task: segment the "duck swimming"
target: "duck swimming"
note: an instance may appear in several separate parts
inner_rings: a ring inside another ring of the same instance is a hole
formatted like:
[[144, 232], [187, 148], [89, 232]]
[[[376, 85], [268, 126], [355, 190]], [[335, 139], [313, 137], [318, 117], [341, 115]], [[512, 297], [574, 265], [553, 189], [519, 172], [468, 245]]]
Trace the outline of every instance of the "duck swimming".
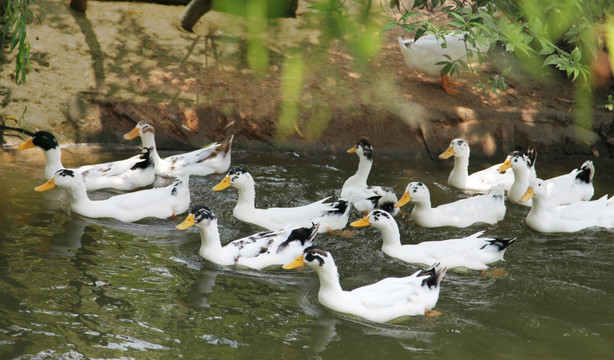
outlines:
[[288, 227], [277, 230], [260, 232], [231, 242], [222, 246], [215, 214], [208, 208], [204, 206], [194, 206], [183, 222], [175, 227], [179, 230], [184, 230], [195, 225], [199, 230], [201, 238], [201, 246], [199, 252], [201, 257], [217, 264], [225, 266], [232, 265], [249, 267], [255, 269], [261, 269], [272, 266], [281, 266], [301, 255], [304, 249], [313, 245], [313, 240], [319, 228], [319, 224], [314, 224], [310, 227]]
[[320, 280], [320, 288], [318, 294], [318, 299], [321, 304], [335, 311], [382, 323], [408, 316], [425, 315], [436, 305], [439, 296], [440, 282], [447, 269], [439, 264], [434, 264], [431, 268], [417, 271], [409, 276], [399, 278], [395, 277], [386, 278], [372, 284], [356, 288], [350, 291], [343, 290], [340, 284], [338, 270], [332, 255], [321, 247], [312, 246], [305, 249], [303, 254], [299, 256], [293, 261], [283, 266], [284, 269], [294, 269], [305, 265], [315, 270]]

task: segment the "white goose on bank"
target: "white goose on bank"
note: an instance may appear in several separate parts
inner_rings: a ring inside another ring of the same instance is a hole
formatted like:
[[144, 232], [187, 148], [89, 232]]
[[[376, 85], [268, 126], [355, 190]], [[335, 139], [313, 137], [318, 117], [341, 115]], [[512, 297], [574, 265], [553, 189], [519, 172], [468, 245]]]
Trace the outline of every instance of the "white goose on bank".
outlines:
[[528, 226], [537, 231], [546, 233], [561, 232], [575, 232], [586, 228], [597, 227], [614, 228], [614, 197], [608, 199], [606, 195], [597, 200], [589, 201], [577, 201], [569, 204], [556, 206], [553, 207], [548, 204], [549, 200], [548, 194], [549, 190], [545, 181], [538, 178], [532, 180], [527, 190], [521, 199], [523, 201], [533, 200], [533, 204], [526, 218], [526, 222]]
[[238, 190], [238, 198], [237, 203], [233, 210], [233, 214], [237, 219], [271, 230], [276, 230], [288, 226], [308, 226], [312, 223], [320, 223], [319, 232], [325, 232], [344, 228], [349, 218], [350, 204], [344, 200], [339, 200], [334, 203], [324, 203], [328, 198], [303, 206], [280, 208], [276, 207], [261, 209], [255, 207], [255, 184], [251, 175], [243, 169], [234, 166], [228, 173], [223, 180], [214, 187], [213, 191], [220, 191], [232, 186]]
[[405, 192], [402, 197], [395, 206], [400, 207], [411, 201], [415, 203], [411, 216], [412, 220], [418, 225], [424, 227], [431, 227], [452, 226], [461, 228], [469, 226], [476, 223], [483, 223], [494, 224], [500, 221], [504, 218], [506, 210], [504, 199], [504, 190], [502, 184], [495, 186], [489, 193], [459, 200], [451, 203], [441, 205], [435, 208], [431, 207], [430, 193], [426, 185], [420, 182], [412, 182], [407, 185]]
[[393, 207], [397, 200], [396, 196], [393, 192], [388, 192], [378, 186], [368, 186], [367, 182], [373, 163], [373, 150], [372, 146], [368, 140], [363, 138], [359, 140], [355, 146], [346, 151], [350, 154], [356, 154], [359, 158], [359, 164], [356, 173], [347, 179], [344, 183], [341, 191], [340, 198], [349, 200], [357, 211], [366, 213], [371, 211], [376, 208], [391, 212], [395, 216], [398, 212], [398, 208]]
[[[150, 148], [143, 148], [142, 154], [134, 156], [129, 159], [105, 163], [82, 166], [73, 170], [81, 174], [87, 190], [91, 191], [106, 188], [111, 188], [124, 191], [129, 191], [134, 189], [151, 185], [155, 179], [155, 173], [151, 150]], [[42, 148], [46, 160], [45, 169], [45, 178], [48, 180], [52, 178], [58, 170], [65, 168], [61, 161], [61, 151], [57, 140], [54, 135], [46, 131], [39, 131], [17, 148], [20, 150], [36, 147]]]
[[514, 242], [516, 238], [509, 238], [505, 239], [497, 238], [480, 237], [485, 231], [478, 232], [465, 238], [422, 242], [418, 244], [410, 244], [402, 245], [397, 223], [389, 214], [380, 210], [375, 210], [367, 216], [350, 224], [354, 227], [372, 226], [381, 231], [383, 239], [382, 251], [392, 257], [421, 266], [425, 266], [438, 262], [449, 270], [456, 268], [465, 268], [475, 270], [486, 270], [489, 264], [502, 260], [506, 249]]
[[304, 249], [314, 244], [313, 240], [319, 228], [319, 224], [314, 224], [310, 227], [288, 227], [273, 231], [260, 232], [231, 242], [222, 246], [215, 214], [208, 208], [204, 206], [195, 206], [190, 212], [185, 221], [175, 227], [181, 231], [195, 225], [199, 230], [201, 238], [201, 246], [198, 254], [203, 258], [220, 265], [225, 266], [233, 265], [247, 267], [255, 269], [261, 269], [272, 266], [281, 266], [301, 255]]
[[188, 211], [190, 201], [189, 178], [187, 174], [169, 186], [143, 190], [111, 197], [107, 199], [93, 201], [88, 198], [83, 178], [79, 172], [62, 168], [46, 183], [35, 188], [36, 191], [45, 191], [57, 187], [65, 190], [69, 194], [72, 211], [84, 216], [94, 218], [114, 218], [126, 222], [134, 222], [147, 217], [166, 218]]
[[234, 136], [220, 144], [214, 143], [204, 148], [181, 154], [173, 155], [162, 159], [157, 152], [155, 141], [155, 130], [153, 126], [145, 121], [140, 121], [132, 130], [124, 135], [125, 140], [130, 140], [140, 136], [144, 147], [152, 149], [151, 152], [156, 174], [161, 176], [174, 177], [182, 176], [185, 172], [189, 172], [190, 175], [205, 176], [212, 174], [225, 173], [229, 169], [231, 161], [231, 147]]
[[441, 86], [449, 95], [454, 95], [458, 92], [451, 87], [459, 84], [450, 81], [449, 76], [442, 73], [443, 66], [442, 62], [454, 61], [460, 59], [467, 61], [467, 50], [471, 51], [474, 55], [472, 60], [477, 60], [477, 51], [482, 52], [487, 51], [487, 46], [481, 46], [475, 47], [465, 41], [465, 34], [451, 34], [445, 35], [442, 39], [430, 34], [425, 34], [417, 40], [411, 39], [404, 39], [398, 37], [399, 46], [407, 66], [412, 69], [432, 77], [441, 77]]
[[317, 272], [320, 282], [320, 288], [318, 294], [318, 299], [321, 304], [337, 312], [352, 315], [372, 321], [382, 323], [409, 316], [422, 315], [428, 315], [430, 310], [436, 305], [439, 295], [439, 284], [447, 269], [438, 264], [426, 270], [420, 270], [407, 277], [397, 278], [392, 277], [383, 279], [373, 284], [367, 285], [348, 291], [343, 290], [339, 281], [339, 276], [335, 262], [331, 254], [317, 245], [305, 249], [303, 254], [282, 268], [287, 269], [293, 269], [307, 265]]
[[438, 157], [442, 159], [447, 159], [454, 156], [454, 166], [448, 178], [448, 184], [462, 190], [478, 192], [487, 192], [493, 187], [500, 183], [504, 184], [504, 190], [509, 191], [515, 177], [511, 171], [502, 172], [497, 170], [503, 164], [501, 163], [473, 173], [469, 175], [468, 171], [470, 152], [469, 144], [463, 139], [458, 138], [451, 141], [450, 146]]
[[[595, 169], [593, 164], [590, 160], [583, 163], [580, 168], [572, 170], [570, 173], [555, 177], [545, 180], [548, 188], [548, 206], [554, 206], [571, 203], [577, 201], [586, 201], [591, 199], [594, 193], [593, 180]], [[514, 182], [507, 195], [508, 200], [515, 203], [527, 206], [532, 206], [532, 201], [520, 201], [529, 186], [530, 181], [536, 178], [534, 167], [535, 167], [536, 153], [534, 149], [529, 149], [527, 152], [515, 151], [511, 153], [503, 164], [499, 169], [502, 170], [512, 169], [514, 176]]]

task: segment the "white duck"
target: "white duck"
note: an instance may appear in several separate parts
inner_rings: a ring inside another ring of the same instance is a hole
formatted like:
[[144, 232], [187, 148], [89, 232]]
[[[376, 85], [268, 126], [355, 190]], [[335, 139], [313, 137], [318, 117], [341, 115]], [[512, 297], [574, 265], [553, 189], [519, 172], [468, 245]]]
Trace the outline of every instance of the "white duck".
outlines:
[[225, 266], [233, 265], [249, 267], [255, 269], [261, 269], [272, 266], [281, 266], [301, 255], [304, 249], [311, 246], [320, 224], [314, 224], [310, 227], [298, 227], [294, 228], [288, 227], [273, 231], [260, 232], [231, 242], [222, 247], [218, 229], [216, 216], [210, 209], [204, 206], [197, 206], [192, 208], [185, 221], [175, 227], [180, 230], [184, 230], [192, 226], [199, 228], [201, 239], [200, 256], [214, 263]]
[[396, 196], [393, 192], [388, 192], [378, 186], [368, 187], [367, 182], [373, 163], [373, 150], [372, 146], [368, 140], [363, 138], [359, 140], [355, 146], [346, 151], [350, 154], [356, 154], [359, 158], [359, 164], [356, 173], [347, 179], [344, 183], [341, 191], [340, 198], [349, 200], [357, 211], [366, 213], [371, 211], [376, 208], [391, 211], [395, 216], [398, 212], [398, 208], [393, 207], [397, 200]]
[[438, 262], [449, 270], [456, 268], [465, 268], [475, 270], [486, 270], [489, 264], [502, 260], [506, 249], [514, 242], [515, 238], [508, 239], [480, 237], [485, 231], [478, 232], [465, 238], [422, 242], [418, 244], [410, 244], [402, 245], [397, 223], [389, 214], [380, 210], [375, 210], [367, 216], [349, 225], [356, 227], [373, 226], [381, 231], [383, 239], [382, 251], [390, 256], [416, 265], [425, 266]]
[[533, 229], [537, 231], [546, 233], [559, 232], [574, 232], [591, 227], [597, 227], [614, 228], [614, 197], [608, 199], [606, 195], [597, 200], [589, 201], [577, 201], [569, 204], [552, 207], [548, 204], [549, 201], [547, 183], [541, 179], [537, 178], [531, 181], [530, 185], [524, 195], [522, 196], [521, 201], [533, 200], [533, 204], [526, 218], [526, 223]]
[[167, 218], [187, 211], [190, 203], [189, 178], [187, 174], [169, 186], [143, 190], [111, 197], [107, 199], [94, 201], [88, 198], [83, 178], [79, 172], [62, 168], [46, 183], [35, 188], [36, 191], [45, 191], [57, 187], [66, 190], [70, 197], [71, 208], [74, 212], [90, 218], [114, 218], [126, 222], [132, 222], [140, 220], [146, 217]]
[[[432, 77], [441, 76], [441, 86], [448, 94], [453, 95], [458, 92], [451, 87], [459, 84], [450, 81], [449, 76], [442, 73], [443, 66], [442, 62], [454, 61], [460, 59], [467, 61], [467, 49], [473, 53], [487, 51], [487, 46], [478, 46], [477, 48], [466, 42], [464, 34], [450, 34], [446, 35], [442, 39], [430, 34], [421, 36], [416, 42], [412, 39], [403, 40], [400, 36], [398, 39], [401, 52], [408, 67]], [[476, 60], [478, 56], [474, 54], [472, 59]]]
[[[153, 165], [151, 149], [147, 148], [143, 148], [143, 153], [125, 160], [91, 165], [82, 166], [73, 170], [82, 174], [86, 189], [90, 191], [106, 188], [111, 188], [119, 190], [127, 191], [151, 185], [155, 179], [154, 165]], [[38, 131], [29, 139], [20, 145], [17, 149], [22, 150], [34, 147], [38, 147], [42, 149], [46, 158], [45, 171], [45, 178], [48, 180], [52, 178], [58, 170], [65, 168], [61, 161], [61, 151], [57, 140], [54, 135], [46, 131]]]
[[[555, 206], [583, 200], [590, 200], [594, 194], [593, 179], [595, 170], [592, 161], [585, 161], [580, 168], [572, 170], [570, 173], [545, 180], [548, 188], [548, 206]], [[531, 180], [536, 178], [534, 167], [535, 167], [536, 153], [532, 148], [527, 153], [516, 151], [511, 153], [503, 164], [499, 169], [502, 170], [512, 169], [514, 176], [514, 182], [507, 195], [508, 200], [515, 203], [527, 206], [531, 206], [533, 202], [529, 201], [524, 202], [520, 201], [527, 189]]]
[[454, 166], [448, 178], [448, 184], [462, 190], [478, 192], [487, 192], [493, 187], [500, 183], [504, 184], [504, 190], [509, 191], [515, 177], [511, 171], [502, 172], [497, 170], [503, 164], [501, 163], [473, 173], [470, 176], [468, 172], [470, 149], [468, 143], [462, 139], [458, 138], [451, 141], [450, 146], [438, 157], [442, 159], [447, 159], [454, 156]]
[[441, 205], [435, 208], [431, 208], [430, 194], [428, 188], [422, 182], [411, 182], [407, 186], [403, 196], [395, 206], [400, 207], [411, 201], [416, 203], [410, 216], [416, 224], [423, 227], [429, 227], [452, 226], [461, 228], [469, 226], [476, 223], [483, 223], [494, 224], [503, 219], [505, 215], [506, 209], [504, 201], [504, 191], [502, 183], [496, 186], [488, 193], [484, 195], [479, 195], [449, 203]]
[[157, 152], [155, 141], [155, 130], [153, 126], [145, 121], [140, 121], [132, 130], [124, 135], [125, 140], [130, 140], [140, 136], [144, 147], [151, 148], [152, 157], [155, 167], [155, 174], [162, 176], [175, 177], [183, 175], [187, 171], [190, 175], [205, 176], [212, 174], [225, 173], [229, 169], [231, 161], [231, 147], [234, 136], [232, 136], [221, 144], [215, 143], [204, 148], [181, 154], [173, 155], [162, 159]]
[[238, 189], [238, 198], [237, 203], [233, 210], [233, 215], [238, 219], [270, 230], [274, 230], [289, 226], [308, 226], [312, 223], [320, 223], [319, 232], [325, 232], [344, 228], [347, 223], [349, 216], [350, 204], [344, 200], [340, 200], [334, 203], [324, 203], [328, 198], [303, 206], [287, 208], [274, 208], [261, 209], [255, 208], [255, 184], [251, 175], [243, 169], [234, 166], [228, 173], [212, 190], [220, 191], [232, 186]]
[[395, 278], [386, 278], [372, 284], [363, 286], [350, 291], [343, 290], [339, 281], [339, 275], [332, 254], [318, 246], [312, 246], [304, 250], [304, 254], [298, 257], [293, 261], [283, 266], [284, 269], [292, 269], [307, 265], [316, 271], [320, 280], [320, 288], [318, 294], [318, 299], [321, 304], [337, 312], [357, 316], [372, 321], [382, 323], [408, 316], [425, 315], [436, 305], [439, 295], [439, 283], [447, 270], [438, 263], [425, 270], [420, 270], [407, 277]]

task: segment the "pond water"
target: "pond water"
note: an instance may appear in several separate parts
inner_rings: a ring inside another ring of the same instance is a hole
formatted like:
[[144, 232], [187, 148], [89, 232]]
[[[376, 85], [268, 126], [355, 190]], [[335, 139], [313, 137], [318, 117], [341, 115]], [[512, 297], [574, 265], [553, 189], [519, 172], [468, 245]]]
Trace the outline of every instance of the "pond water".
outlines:
[[[505, 220], [495, 226], [425, 229], [398, 218], [403, 243], [463, 237], [483, 229], [491, 236], [517, 237], [517, 242], [508, 249], [504, 261], [493, 265], [507, 272], [501, 276], [480, 276], [480, 272], [448, 272], [442, 281], [437, 317], [416, 316], [393, 324], [374, 324], [329, 311], [317, 302], [318, 278], [313, 271], [282, 270], [258, 271], [221, 267], [199, 258], [200, 237], [196, 228], [180, 231], [173, 229], [186, 215], [166, 220], [147, 219], [132, 225], [109, 219], [93, 220], [70, 213], [66, 195], [58, 189], [39, 194], [32, 189], [43, 182], [43, 157], [38, 149], [0, 155], [0, 335], [0, 358], [38, 359], [133, 358], [145, 359], [198, 358], [225, 359], [314, 359], [431, 358], [460, 359], [606, 359], [614, 355], [614, 281], [614, 232], [610, 230], [588, 230], [571, 234], [541, 234], [528, 229], [524, 222], [528, 208], [509, 204]], [[256, 180], [256, 204], [261, 207], [303, 204], [338, 193], [345, 179], [354, 173], [358, 162], [356, 155], [303, 152], [299, 154], [235, 149], [232, 164], [246, 168]], [[411, 274], [419, 268], [382, 254], [380, 232], [374, 228], [359, 228], [352, 239], [321, 233], [315, 241], [330, 251], [336, 259], [343, 288], [350, 289], [387, 277]], [[376, 149], [374, 166], [368, 184], [388, 187], [400, 195], [409, 181], [423, 181], [429, 186], [434, 206], [467, 196], [445, 184], [453, 162], [379, 154]], [[231, 217], [237, 194], [234, 188], [215, 193], [211, 189], [224, 175], [191, 178], [192, 205], [207, 205], [217, 214], [222, 239], [231, 240], [260, 231]], [[595, 197], [614, 192], [614, 160], [596, 158]], [[539, 176], [548, 177], [567, 172], [583, 162], [585, 158], [537, 162]], [[101, 152], [95, 155], [79, 156], [64, 153], [66, 166], [129, 157], [128, 152]], [[117, 192], [95, 192], [92, 198], [103, 198]], [[470, 169], [475, 171], [487, 163], [471, 162]], [[351, 221], [361, 218], [352, 212]]]

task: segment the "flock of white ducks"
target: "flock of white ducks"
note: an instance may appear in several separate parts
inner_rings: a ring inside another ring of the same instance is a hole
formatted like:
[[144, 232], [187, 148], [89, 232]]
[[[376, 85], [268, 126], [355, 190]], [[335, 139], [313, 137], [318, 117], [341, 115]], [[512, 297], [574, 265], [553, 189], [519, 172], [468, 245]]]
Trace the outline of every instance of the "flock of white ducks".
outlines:
[[[393, 192], [377, 186], [368, 186], [367, 181], [373, 162], [373, 149], [368, 140], [362, 139], [346, 152], [359, 156], [358, 170], [341, 186], [339, 199], [329, 203], [327, 198], [302, 206], [286, 208], [255, 208], [255, 183], [249, 172], [239, 167], [230, 168], [232, 137], [221, 144], [215, 143], [199, 150], [161, 159], [156, 150], [153, 125], [142, 121], [124, 137], [129, 140], [140, 136], [143, 147], [142, 153], [126, 160], [71, 169], [63, 169], [58, 142], [52, 134], [42, 131], [36, 133], [18, 148], [23, 150], [37, 145], [44, 151], [46, 159], [45, 174], [49, 181], [35, 189], [40, 192], [56, 187], [68, 191], [72, 211], [91, 218], [108, 217], [131, 223], [147, 217], [165, 218], [187, 212], [190, 206], [189, 175], [203, 176], [228, 172], [212, 190], [219, 191], [232, 187], [238, 189], [238, 199], [232, 214], [238, 219], [267, 230], [222, 245], [215, 214], [206, 206], [194, 206], [177, 229], [184, 230], [193, 226], [199, 228], [201, 239], [200, 256], [219, 265], [238, 266], [260, 269], [282, 265], [287, 269], [305, 266], [315, 269], [320, 279], [319, 302], [333, 310], [378, 322], [385, 322], [407, 316], [430, 314], [438, 299], [440, 282], [447, 269], [485, 270], [491, 264], [502, 259], [506, 249], [516, 240], [485, 237], [483, 230], [464, 238], [422, 242], [417, 244], [402, 244], [398, 226], [394, 218], [401, 206], [413, 201], [411, 219], [417, 226], [428, 227], [452, 226], [461, 228], [476, 224], [494, 224], [504, 219], [506, 210], [505, 199], [513, 203], [531, 204], [532, 208], [527, 217], [527, 224], [535, 230], [545, 232], [574, 231], [593, 226], [614, 227], [614, 200], [605, 197], [589, 202], [593, 194], [594, 165], [589, 161], [570, 173], [544, 182], [535, 176], [535, 150], [511, 153], [503, 163], [473, 174], [468, 174], [469, 146], [463, 139], [454, 139], [440, 158], [454, 157], [454, 167], [448, 180], [449, 184], [462, 190], [485, 193], [432, 208], [428, 189], [423, 182], [410, 182], [399, 201]], [[316, 234], [346, 228], [352, 206], [365, 217], [350, 224], [354, 227], [373, 226], [381, 231], [383, 240], [382, 251], [389, 256], [428, 268], [403, 278], [389, 278], [347, 292], [341, 288], [335, 263], [330, 253], [314, 244]], [[156, 175], [176, 177], [175, 182], [165, 187], [143, 189], [97, 201], [90, 200], [87, 191], [103, 188], [130, 190], [151, 185]]]

